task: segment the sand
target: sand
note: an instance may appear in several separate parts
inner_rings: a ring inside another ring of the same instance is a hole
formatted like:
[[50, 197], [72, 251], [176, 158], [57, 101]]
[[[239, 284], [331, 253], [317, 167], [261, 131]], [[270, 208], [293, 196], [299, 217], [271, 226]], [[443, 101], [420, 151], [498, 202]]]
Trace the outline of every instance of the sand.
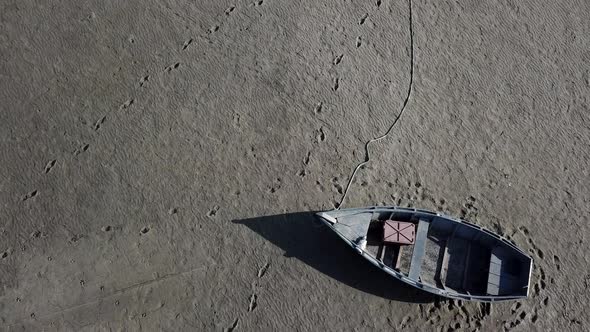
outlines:
[[[590, 133], [590, 50], [589, 4], [582, 1], [501, 1], [488, 3], [412, 1], [413, 46], [410, 42], [408, 1], [123, 1], [62, 1], [51, 4], [26, 0], [0, 3], [0, 154], [0, 325], [3, 330], [234, 330], [463, 330], [580, 331], [589, 329], [590, 274], [588, 248]], [[378, 271], [315, 222], [310, 211], [332, 209], [339, 202], [353, 168], [364, 159], [364, 143], [384, 132], [400, 111], [408, 89], [411, 54], [414, 64], [412, 93], [404, 113], [389, 137], [371, 146], [371, 158], [352, 183], [344, 207], [391, 204], [437, 210], [463, 218], [509, 237], [534, 257], [533, 289], [527, 300], [492, 305], [444, 300], [408, 287]]]

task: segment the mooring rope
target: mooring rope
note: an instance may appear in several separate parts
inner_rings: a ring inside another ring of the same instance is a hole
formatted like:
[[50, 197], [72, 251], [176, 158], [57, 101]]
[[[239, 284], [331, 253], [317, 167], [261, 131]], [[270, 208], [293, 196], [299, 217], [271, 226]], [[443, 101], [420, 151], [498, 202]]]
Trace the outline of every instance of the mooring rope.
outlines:
[[336, 208], [337, 210], [341, 208], [344, 202], [351, 185], [358, 170], [367, 163], [370, 161], [369, 150], [369, 145], [374, 142], [379, 141], [387, 137], [398, 122], [405, 110], [410, 98], [413, 86], [414, 66], [414, 52], [413, 29], [412, 6], [412, 1], [408, 0], [409, 8], [409, 23], [410, 45], [410, 77], [407, 94], [402, 106], [401, 110], [392, 123], [386, 132], [382, 135], [371, 139], [365, 143], [365, 160], [361, 162], [354, 168], [340, 202]]

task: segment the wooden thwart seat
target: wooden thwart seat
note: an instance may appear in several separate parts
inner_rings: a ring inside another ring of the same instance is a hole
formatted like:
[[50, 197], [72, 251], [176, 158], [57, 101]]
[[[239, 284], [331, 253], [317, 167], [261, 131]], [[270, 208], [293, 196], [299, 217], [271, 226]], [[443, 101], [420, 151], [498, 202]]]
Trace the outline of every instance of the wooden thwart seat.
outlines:
[[408, 276], [411, 279], [415, 280], [419, 280], [423, 260], [425, 252], [425, 244], [427, 236], [430, 223], [424, 220], [420, 220], [418, 226], [412, 258], [410, 266], [410, 270]]
[[503, 252], [500, 248], [497, 247], [492, 250], [490, 262], [487, 289], [487, 293], [490, 295], [502, 295], [509, 294], [517, 288], [519, 283], [519, 278], [510, 269], [510, 262], [505, 260]]

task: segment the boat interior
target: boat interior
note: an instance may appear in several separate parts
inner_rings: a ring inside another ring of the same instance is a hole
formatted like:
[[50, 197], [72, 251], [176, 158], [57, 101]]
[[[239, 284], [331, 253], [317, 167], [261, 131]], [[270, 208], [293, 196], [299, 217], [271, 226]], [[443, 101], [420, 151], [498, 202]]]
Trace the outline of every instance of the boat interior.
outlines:
[[[345, 223], [354, 224], [358, 227], [339, 227], [349, 235], [352, 240], [367, 239], [363, 249], [383, 264], [415, 281], [448, 291], [475, 296], [526, 296], [530, 274], [531, 258], [491, 233], [477, 226], [459, 222], [442, 216], [404, 211], [384, 212], [360, 213], [340, 219]], [[387, 228], [397, 224], [406, 226], [403, 232], [409, 232], [399, 241], [386, 239], [392, 231]], [[410, 233], [407, 226], [415, 228]], [[406, 237], [415, 236], [410, 242]]]

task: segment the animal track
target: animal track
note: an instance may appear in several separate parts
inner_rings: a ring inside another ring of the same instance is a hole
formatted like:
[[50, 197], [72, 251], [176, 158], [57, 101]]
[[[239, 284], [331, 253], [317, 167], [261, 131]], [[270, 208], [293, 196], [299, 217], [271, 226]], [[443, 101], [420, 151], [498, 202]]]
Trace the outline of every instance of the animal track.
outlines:
[[178, 209], [174, 207], [172, 209], [171, 207], [168, 211], [169, 216], [170, 215], [174, 215], [175, 214], [178, 212]]
[[333, 81], [332, 89], [335, 93], [339, 88], [339, 78], [334, 78]]
[[255, 6], [259, 6], [263, 4], [263, 0], [259, 0], [255, 2], [254, 3]]
[[209, 27], [208, 33], [211, 34], [219, 30], [219, 26], [217, 25], [214, 26], [210, 28]]
[[174, 64], [167, 67], [165, 69], [166, 72], [171, 72], [173, 70], [177, 69], [180, 65], [180, 63], [178, 62], [176, 63], [174, 63]]
[[8, 257], [9, 255], [8, 251], [4, 251], [0, 256], [3, 260], [4, 259]]
[[337, 65], [342, 61], [344, 54], [341, 54], [337, 56], [333, 59], [333, 64], [336, 65]]
[[50, 172], [53, 167], [55, 166], [56, 162], [55, 158], [54, 160], [49, 161], [46, 165], [44, 169], [44, 173], [46, 174]]
[[22, 201], [25, 201], [30, 199], [34, 197], [39, 193], [37, 192], [39, 191], [36, 190], [32, 191], [23, 196]]
[[207, 217], [211, 217], [209, 218], [215, 217], [220, 207], [216, 205], [207, 213]]
[[361, 36], [358, 36], [356, 39], [356, 47], [359, 48], [362, 44], [362, 40]]
[[145, 234], [147, 234], [150, 230], [150, 228], [146, 226], [140, 229], [140, 235]]

